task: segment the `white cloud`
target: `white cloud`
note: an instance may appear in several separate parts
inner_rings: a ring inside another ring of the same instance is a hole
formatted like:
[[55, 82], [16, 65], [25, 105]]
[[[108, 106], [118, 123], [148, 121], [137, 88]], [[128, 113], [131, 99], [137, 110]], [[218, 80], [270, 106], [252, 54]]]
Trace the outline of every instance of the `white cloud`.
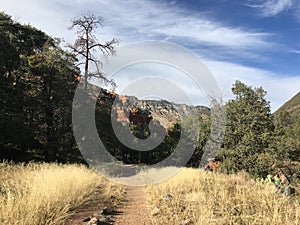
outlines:
[[118, 83], [117, 92], [119, 93], [129, 95], [133, 95], [139, 98], [143, 98], [150, 96], [155, 99], [163, 99], [177, 103], [184, 103], [190, 105], [210, 105], [205, 94], [189, 76], [183, 72], [172, 66], [154, 62], [134, 64], [130, 66], [126, 67], [114, 74], [113, 79]]
[[275, 16], [286, 10], [290, 9], [293, 5], [293, 0], [267, 0], [260, 4], [244, 4], [247, 6], [260, 9], [262, 16], [268, 17]]
[[114, 18], [110, 21], [117, 30], [125, 31], [126, 36], [134, 36], [134, 39], [139, 38], [139, 39], [176, 38], [184, 42], [191, 41], [201, 44], [231, 48], [236, 49], [248, 49], [266, 47], [270, 45], [267, 41], [267, 39], [270, 34], [253, 31], [239, 27], [232, 27], [205, 17], [205, 13], [200, 14], [188, 13], [182, 9], [170, 4], [144, 0], [139, 1], [131, 0], [125, 1], [118, 1], [114, 4], [102, 4], [101, 7], [103, 10], [105, 18]]
[[294, 16], [295, 16], [298, 22], [300, 22], [300, 2], [297, 6], [296, 4], [295, 7], [293, 8], [295, 8], [294, 12]]
[[232, 27], [205, 17], [205, 12], [201, 13], [188, 13], [172, 3], [167, 3], [145, 0], [125, 0], [127, 1], [119, 0], [114, 1], [102, 0], [93, 0], [87, 1], [83, 0], [69, 1], [60, 1], [56, 0], [48, 1], [29, 0], [24, 4], [19, 4], [19, 0], [2, 0], [2, 9], [15, 16], [20, 16], [21, 21], [29, 22], [33, 25], [44, 30], [54, 36], [60, 37], [63, 36], [68, 40], [72, 40], [70, 31], [66, 30], [70, 24], [70, 20], [77, 17], [84, 12], [89, 11], [99, 14], [105, 18], [105, 22], [103, 30], [99, 30], [99, 36], [104, 39], [115, 36], [125, 41], [132, 41], [148, 39], [156, 39], [176, 38], [183, 42], [187, 41], [210, 46], [215, 46], [244, 50], [260, 49], [271, 45], [267, 40], [270, 34], [247, 29], [240, 27]]
[[300, 54], [300, 50], [298, 49], [292, 49], [288, 51], [290, 52], [288, 53], [299, 54]]
[[[103, 16], [105, 20], [103, 29], [99, 29], [98, 35], [100, 40], [106, 40], [116, 37], [122, 39], [124, 43], [147, 39], [164, 40], [168, 39], [175, 40], [180, 44], [189, 43], [193, 42], [196, 46], [208, 46], [213, 48], [217, 55], [221, 55], [225, 52], [234, 52], [238, 55], [248, 57], [252, 54], [257, 54], [272, 45], [268, 40], [270, 33], [259, 32], [242, 27], [233, 27], [223, 22], [218, 22], [210, 18], [207, 18], [205, 13], [186, 12], [172, 3], [144, 0], [118, 0], [114, 1], [106, 0], [83, 0], [69, 1], [51, 0], [47, 1], [33, 0], [26, 0], [26, 3], [21, 4], [19, 0], [1, 0], [1, 9], [16, 18], [21, 22], [28, 23], [41, 29], [55, 37], [63, 37], [69, 42], [73, 42], [75, 37], [73, 32], [67, 29], [70, 24], [71, 19], [77, 18], [80, 14], [90, 11], [96, 14]], [[268, 92], [267, 98], [271, 101], [272, 109], [274, 110], [296, 93], [299, 89], [300, 77], [294, 77], [280, 78], [279, 74], [273, 73], [259, 69], [247, 67], [233, 63], [222, 61], [216, 61], [217, 57], [204, 60], [215, 75], [216, 79], [224, 93], [230, 98], [230, 89], [233, 83], [237, 79], [254, 86], [263, 86]], [[261, 4], [247, 5], [252, 7], [259, 8], [264, 16], [269, 16], [276, 15], [290, 8], [293, 4], [292, 0], [268, 0]], [[187, 88], [192, 96], [196, 99], [198, 95], [195, 88], [191, 88], [189, 84], [181, 82], [181, 85]], [[126, 77], [122, 81], [126, 82]]]
[[299, 92], [300, 76], [289, 77], [284, 74], [279, 74], [265, 70], [249, 67], [244, 66], [232, 63], [219, 61], [209, 60], [203, 60], [208, 66], [214, 75], [221, 89], [224, 93], [226, 99], [233, 98], [230, 90], [235, 80], [239, 80], [253, 87], [262, 87], [267, 92], [266, 100], [270, 101], [271, 108], [273, 112], [275, 111], [290, 98]]
[[[241, 65], [224, 61], [218, 61], [205, 57], [201, 57], [203, 61], [207, 66], [214, 76], [218, 84], [225, 101], [233, 97], [231, 92], [231, 88], [235, 81], [239, 80], [253, 87], [263, 87], [267, 94], [266, 98], [270, 102], [271, 108], [273, 112], [299, 91], [300, 76], [290, 77], [265, 70]], [[128, 66], [114, 74], [114, 78], [119, 85], [118, 92], [125, 90], [130, 84], [147, 78], [152, 77], [154, 83], [159, 83], [159, 80], [155, 80], [155, 78], [162, 78], [167, 79], [176, 84], [190, 97], [193, 104], [202, 105], [208, 105], [206, 95], [202, 87], [197, 86], [188, 75], [177, 69], [177, 67], [181, 68], [180, 63], [170, 67], [171, 66], [162, 65], [159, 60], [158, 63], [152, 62], [153, 63], [136, 64]], [[173, 91], [170, 95], [166, 86], [162, 85], [161, 89], [170, 96], [168, 100], [181, 103], [185, 101], [177, 91]], [[143, 97], [143, 89], [151, 82], [145, 82], [143, 86], [138, 86], [137, 90], [142, 91], [137, 94], [136, 92], [125, 91], [125, 94], [135, 95], [140, 98]], [[186, 64], [185, 56], [179, 52], [169, 52], [169, 54], [174, 56], [178, 61]], [[143, 52], [157, 51], [157, 49], [150, 48], [145, 45], [143, 49]], [[168, 49], [166, 48], [161, 52], [168, 55]], [[202, 80], [207, 76], [199, 72], [198, 76], [203, 76]], [[198, 68], [197, 65], [189, 64], [189, 67], [193, 67]], [[200, 85], [205, 85], [202, 81]]]
[[21, 23], [29, 24], [45, 32], [49, 35], [54, 37], [63, 38], [69, 41], [74, 41], [73, 33], [68, 30], [68, 26], [70, 26], [70, 22], [74, 15], [71, 11], [67, 13], [65, 12], [67, 9], [61, 7], [59, 4], [54, 1], [27, 0], [26, 3], [19, 4], [21, 3], [16, 0], [1, 0], [1, 10], [10, 15], [15, 19]]
[[[239, 80], [253, 87], [262, 87], [267, 93], [266, 99], [270, 102], [272, 112], [274, 112], [290, 98], [299, 92], [300, 76], [292, 77], [281, 77], [277, 74], [263, 70], [239, 65], [233, 63], [204, 59], [204, 62], [208, 67], [214, 76], [224, 96], [225, 101], [232, 98], [231, 88], [235, 81]], [[153, 76], [154, 81], [156, 76], [167, 79], [176, 84], [189, 96], [194, 105], [208, 105], [208, 103], [205, 95], [198, 86], [194, 83], [184, 74], [171, 68], [161, 67], [161, 65], [150, 64], [146, 65], [135, 65], [117, 73], [114, 78], [119, 85], [118, 91], [123, 91], [131, 84]], [[173, 92], [167, 100], [179, 103], [188, 103], [190, 102], [185, 102], [177, 92]], [[141, 99], [144, 95], [128, 91], [129, 89], [124, 94], [135, 95]], [[144, 85], [150, 85], [148, 83]]]

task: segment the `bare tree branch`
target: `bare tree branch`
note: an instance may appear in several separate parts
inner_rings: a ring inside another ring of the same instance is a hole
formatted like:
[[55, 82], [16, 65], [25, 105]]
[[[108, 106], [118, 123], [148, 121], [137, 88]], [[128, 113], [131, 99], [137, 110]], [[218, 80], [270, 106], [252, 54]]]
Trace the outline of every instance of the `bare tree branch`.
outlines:
[[[79, 59], [79, 65], [85, 65], [84, 73], [85, 89], [87, 86], [87, 81], [93, 78], [97, 78], [104, 82], [104, 83], [109, 84], [114, 88], [116, 85], [114, 81], [108, 79], [100, 70], [102, 63], [93, 56], [92, 52], [93, 52], [99, 49], [104, 56], [115, 55], [115, 46], [119, 44], [120, 40], [113, 38], [112, 40], [101, 43], [99, 42], [94, 34], [98, 26], [102, 26], [104, 21], [102, 17], [89, 13], [81, 16], [81, 18], [74, 20], [72, 20], [72, 24], [69, 29], [76, 29], [77, 38], [72, 46], [70, 43], [68, 46], [71, 50]], [[90, 70], [90, 63], [93, 63], [97, 71], [91, 72]], [[80, 57], [82, 59], [80, 62]]]

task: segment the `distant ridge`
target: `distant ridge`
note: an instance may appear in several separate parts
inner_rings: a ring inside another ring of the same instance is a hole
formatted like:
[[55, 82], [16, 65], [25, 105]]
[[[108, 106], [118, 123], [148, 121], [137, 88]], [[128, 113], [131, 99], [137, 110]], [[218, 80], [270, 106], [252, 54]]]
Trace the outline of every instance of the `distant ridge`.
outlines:
[[300, 92], [298, 92], [298, 93], [285, 103], [276, 111], [275, 110], [274, 114], [277, 115], [281, 112], [282, 112], [286, 111], [291, 113], [292, 114], [296, 113], [300, 113]]
[[141, 100], [134, 96], [120, 95], [114, 92], [112, 92], [102, 89], [102, 100], [105, 101], [117, 102], [116, 109], [115, 107], [117, 121], [121, 122], [129, 120], [128, 116], [129, 114], [128, 109], [129, 108], [125, 106], [130, 103], [133, 108], [140, 109], [140, 112], [147, 112], [156, 120], [166, 129], [170, 127], [175, 123], [179, 121], [183, 118], [190, 115], [199, 115], [203, 118], [206, 118], [210, 113], [210, 109], [205, 106], [189, 106], [191, 105], [173, 103], [166, 100]]

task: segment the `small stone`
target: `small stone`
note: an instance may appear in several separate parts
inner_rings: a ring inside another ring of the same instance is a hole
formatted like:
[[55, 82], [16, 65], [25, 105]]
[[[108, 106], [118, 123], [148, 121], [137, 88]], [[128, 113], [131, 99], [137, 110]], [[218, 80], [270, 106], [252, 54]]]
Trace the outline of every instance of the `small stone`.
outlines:
[[95, 217], [97, 217], [101, 216], [103, 211], [101, 210], [99, 211], [97, 211], [93, 213], [94, 218]]
[[183, 204], [180, 208], [180, 212], [184, 212], [186, 209], [186, 208]]
[[86, 218], [81, 222], [87, 222], [91, 220], [91, 219], [92, 218], [88, 217]]
[[163, 197], [166, 199], [172, 199], [173, 197], [173, 195], [169, 193], [168, 193]]
[[111, 221], [107, 218], [103, 217], [104, 218], [99, 219], [99, 222], [104, 223], [109, 223]]
[[187, 219], [185, 220], [180, 222], [179, 225], [191, 225], [192, 223], [193, 222], [189, 219]]
[[100, 222], [98, 218], [94, 217], [92, 218], [91, 218], [89, 222], [85, 224], [88, 225], [99, 225], [99, 221]]
[[151, 216], [156, 216], [158, 213], [159, 215], [160, 209], [156, 207], [155, 206], [151, 212]]
[[239, 208], [235, 207], [231, 209], [231, 214], [235, 216], [239, 216], [241, 214], [241, 210]]
[[284, 186], [284, 193], [287, 197], [288, 196], [295, 194], [295, 189], [294, 188], [290, 186], [286, 186], [285, 188]]
[[104, 207], [102, 211], [101, 210], [101, 214], [106, 215], [110, 215], [114, 212], [114, 208], [115, 207], [111, 206], [106, 207], [108, 206]]

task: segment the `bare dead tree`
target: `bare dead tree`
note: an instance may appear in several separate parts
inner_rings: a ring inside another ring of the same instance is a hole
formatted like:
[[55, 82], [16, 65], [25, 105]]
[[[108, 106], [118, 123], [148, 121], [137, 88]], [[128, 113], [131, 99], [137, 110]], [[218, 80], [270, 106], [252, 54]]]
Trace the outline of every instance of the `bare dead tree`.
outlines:
[[[72, 21], [72, 25], [69, 29], [71, 30], [76, 28], [77, 39], [73, 45], [69, 44], [68, 46], [75, 54], [79, 60], [79, 65], [84, 65], [84, 84], [85, 90], [87, 87], [87, 83], [89, 79], [94, 78], [98, 78], [106, 84], [110, 84], [114, 88], [116, 85], [114, 81], [107, 78], [101, 71], [101, 66], [102, 64], [94, 55], [99, 49], [104, 56], [115, 55], [115, 47], [120, 41], [114, 37], [112, 40], [101, 43], [98, 40], [95, 35], [95, 32], [98, 27], [103, 25], [103, 18], [99, 16], [94, 16], [96, 15], [88, 13], [77, 19]], [[93, 63], [95, 70], [92, 73], [91, 69], [90, 69]]]

